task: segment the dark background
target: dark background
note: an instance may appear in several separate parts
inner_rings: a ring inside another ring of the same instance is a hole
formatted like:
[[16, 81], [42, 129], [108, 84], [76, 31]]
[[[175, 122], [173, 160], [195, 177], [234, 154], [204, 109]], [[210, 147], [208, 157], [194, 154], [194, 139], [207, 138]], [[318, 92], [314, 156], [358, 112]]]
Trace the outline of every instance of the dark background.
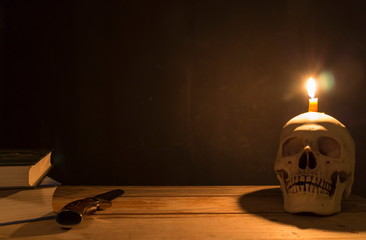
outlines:
[[1, 34], [0, 147], [55, 147], [55, 165], [50, 175], [64, 184], [163, 185], [222, 185], [277, 184], [273, 168], [281, 128], [289, 119], [307, 110], [308, 97], [303, 85], [308, 76], [326, 76], [330, 84], [333, 75], [334, 86], [329, 84], [318, 91], [320, 110], [338, 119], [347, 126], [354, 138], [357, 148], [356, 192], [366, 192], [365, 136], [366, 130], [365, 92], [366, 34], [366, 3], [362, 1], [316, 1], [306, 0], [278, 1], [187, 0], [123, 1], [48, 1], [10, 0], [1, 2]]

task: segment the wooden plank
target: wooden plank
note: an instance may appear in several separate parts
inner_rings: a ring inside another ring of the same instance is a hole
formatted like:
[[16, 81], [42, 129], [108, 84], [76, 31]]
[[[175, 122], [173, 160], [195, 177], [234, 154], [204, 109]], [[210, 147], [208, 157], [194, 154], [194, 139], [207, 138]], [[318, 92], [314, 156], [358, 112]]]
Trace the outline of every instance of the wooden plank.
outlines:
[[[265, 208], [256, 210], [261, 211], [283, 212], [281, 192], [279, 190], [278, 186], [247, 186], [235, 186], [231, 187], [227, 186], [219, 187], [215, 186], [185, 187], [138, 187], [104, 186], [91, 187], [85, 186], [61, 186], [56, 191], [55, 196], [54, 207], [55, 211], [60, 210], [63, 206], [69, 202], [80, 198], [92, 196], [118, 188], [124, 189], [126, 192], [123, 196], [113, 200], [113, 207], [107, 210], [108, 213], [132, 214], [130, 213], [141, 214], [174, 213], [242, 213], [247, 211], [242, 206], [241, 197], [256, 191], [270, 190], [265, 197], [255, 197], [255, 202], [248, 200], [250, 206], [258, 206], [258, 202]], [[274, 189], [277, 196], [276, 207], [273, 206], [274, 202], [273, 197], [268, 198], [268, 194], [272, 194]], [[243, 197], [243, 204], [247, 201]]]
[[65, 204], [76, 199], [93, 196], [117, 188], [125, 189], [127, 194], [114, 200], [112, 208], [98, 212], [94, 215], [86, 217], [81, 224], [70, 230], [63, 229], [53, 220], [49, 220], [4, 226], [0, 226], [0, 239], [92, 239], [118, 239], [135, 240], [147, 239], [151, 240], [160, 239], [174, 240], [239, 239], [249, 240], [260, 239], [360, 239], [366, 239], [366, 199], [354, 196], [344, 204], [344, 211], [340, 214], [324, 217], [309, 215], [297, 215], [284, 213], [282, 196], [278, 186], [247, 186], [164, 187], [130, 187], [108, 186], [60, 186], [56, 192], [54, 199], [54, 209], [59, 209]]
[[181, 197], [188, 196], [217, 196], [240, 195], [251, 193], [257, 191], [269, 189], [279, 189], [279, 186], [267, 185], [269, 186], [59, 186], [56, 191], [55, 194], [56, 197], [68, 198], [75, 198], [88, 196], [92, 196], [108, 191], [118, 188], [125, 190], [125, 196], [134, 197], [150, 197], [177, 196]]
[[[138, 197], [140, 198], [132, 197], [126, 197], [113, 201], [113, 207], [108, 209], [105, 211], [99, 213], [114, 214], [152, 214], [171, 213], [169, 214], [178, 213], [176, 214], [183, 213], [248, 213], [248, 209], [246, 209], [240, 205], [239, 198], [235, 197]], [[283, 209], [282, 203], [275, 206], [271, 202], [271, 198], [266, 201], [259, 201], [249, 207], [249, 211], [264, 212], [284, 212]], [[60, 210], [67, 202], [55, 203], [54, 206], [56, 211]]]
[[269, 214], [272, 220], [260, 216], [248, 214], [211, 214], [193, 215], [189, 214], [183, 215], [158, 215], [150, 216], [144, 215], [140, 216], [136, 215], [127, 216], [113, 215], [96, 215], [86, 218], [82, 224], [70, 230], [61, 229], [55, 222], [51, 220], [0, 227], [0, 239], [52, 239], [56, 240], [61, 239], [109, 239], [132, 240], [159, 240], [163, 239], [170, 240], [181, 240], [185, 239], [194, 240], [218, 239], [247, 240], [276, 239], [310, 239], [314, 240], [321, 239], [340, 239], [344, 240], [349, 239], [366, 239], [366, 214], [344, 213], [338, 215], [329, 217], [299, 216], [287, 214]]
[[[113, 201], [113, 207], [107, 210], [106, 213], [123, 214], [147, 214], [170, 213], [253, 213], [264, 212], [283, 213], [283, 201], [282, 194], [278, 186], [252, 186], [199, 187], [133, 187], [103, 186], [96, 187], [78, 186], [60, 186], [56, 192], [55, 196], [54, 207], [55, 211], [59, 210], [66, 204], [74, 200], [85, 197], [93, 196], [116, 188], [126, 189], [126, 193]], [[352, 196], [349, 200], [344, 202], [343, 207], [343, 212], [366, 212], [366, 199], [356, 196]]]

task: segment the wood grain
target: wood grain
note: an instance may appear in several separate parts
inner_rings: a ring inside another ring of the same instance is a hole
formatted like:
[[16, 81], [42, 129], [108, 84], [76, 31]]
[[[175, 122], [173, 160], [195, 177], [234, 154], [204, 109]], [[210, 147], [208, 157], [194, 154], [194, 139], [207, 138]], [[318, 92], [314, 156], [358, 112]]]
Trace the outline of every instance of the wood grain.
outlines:
[[[283, 205], [282, 194], [278, 186], [201, 186], [195, 187], [189, 186], [167, 187], [163, 186], [149, 187], [138, 186], [134, 187], [128, 186], [62, 186], [57, 189], [55, 195], [54, 208], [56, 212], [69, 202], [84, 197], [88, 197], [118, 188], [125, 190], [125, 194], [117, 199], [113, 200], [113, 208], [109, 209], [107, 213], [131, 214], [129, 213], [144, 214], [169, 213], [234, 213], [257, 212], [284, 212]], [[364, 198], [353, 195], [343, 203], [343, 211], [352, 212], [366, 211], [366, 203]]]
[[56, 192], [54, 199], [54, 209], [59, 209], [66, 203], [82, 197], [87, 197], [117, 188], [125, 189], [126, 193], [113, 201], [113, 208], [98, 212], [94, 215], [86, 217], [81, 224], [70, 230], [61, 229], [54, 220], [49, 220], [5, 226], [0, 226], [0, 239], [90, 239], [155, 240], [159, 239], [174, 240], [238, 239], [242, 240], [269, 239], [366, 239], [366, 199], [354, 195], [344, 205], [344, 211], [340, 214], [324, 217], [309, 215], [300, 215], [288, 214], [283, 211], [281, 192], [277, 186], [223, 186], [179, 187], [84, 186], [60, 186]]

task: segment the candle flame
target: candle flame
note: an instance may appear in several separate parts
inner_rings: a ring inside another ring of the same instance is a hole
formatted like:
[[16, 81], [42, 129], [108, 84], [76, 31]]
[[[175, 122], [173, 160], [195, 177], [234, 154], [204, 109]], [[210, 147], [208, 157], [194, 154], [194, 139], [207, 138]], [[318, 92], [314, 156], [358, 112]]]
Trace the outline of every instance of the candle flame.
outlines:
[[316, 84], [315, 80], [313, 78], [309, 78], [307, 82], [306, 87], [308, 92], [308, 96], [309, 94], [310, 98], [314, 98], [315, 96], [315, 92], [317, 87]]

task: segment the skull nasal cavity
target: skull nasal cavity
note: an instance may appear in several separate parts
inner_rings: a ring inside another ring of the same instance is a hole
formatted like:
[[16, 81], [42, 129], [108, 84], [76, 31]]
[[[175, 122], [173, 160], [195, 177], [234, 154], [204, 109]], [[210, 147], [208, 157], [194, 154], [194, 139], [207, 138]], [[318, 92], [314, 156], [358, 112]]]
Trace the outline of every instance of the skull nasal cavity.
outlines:
[[316, 159], [314, 154], [311, 152], [304, 152], [301, 156], [299, 160], [298, 165], [300, 169], [306, 169], [307, 167], [311, 169], [315, 169], [317, 165]]

